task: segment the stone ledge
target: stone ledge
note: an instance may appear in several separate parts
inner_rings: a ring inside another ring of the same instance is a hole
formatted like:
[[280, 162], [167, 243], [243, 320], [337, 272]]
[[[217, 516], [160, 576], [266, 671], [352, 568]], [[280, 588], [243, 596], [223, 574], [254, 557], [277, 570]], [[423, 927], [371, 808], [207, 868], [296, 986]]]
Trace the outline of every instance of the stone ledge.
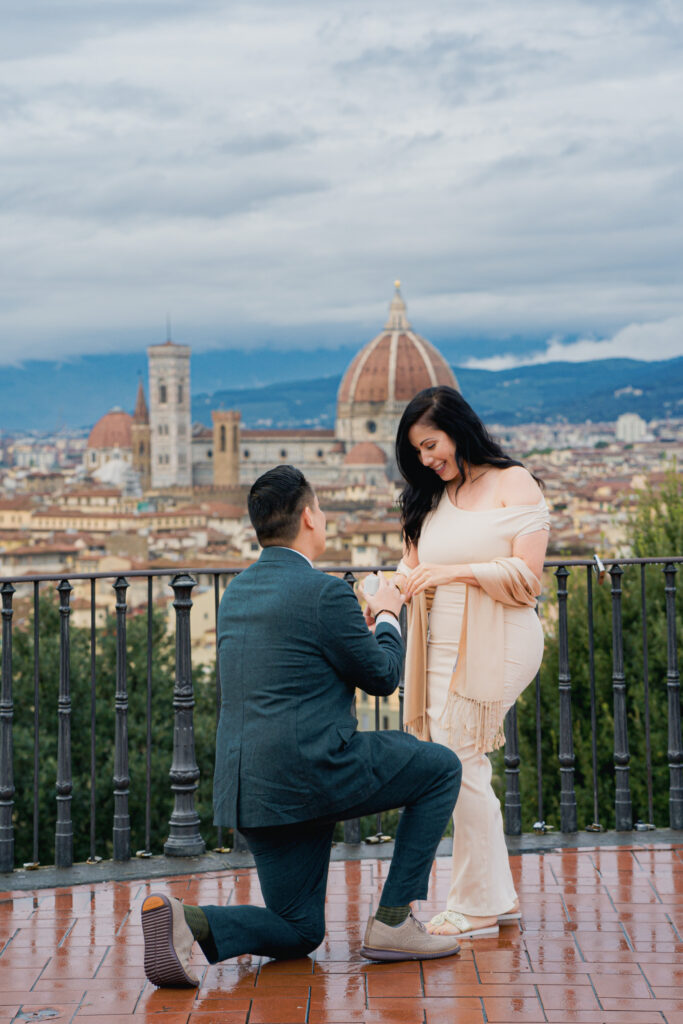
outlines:
[[[211, 873], [254, 867], [254, 862], [249, 852], [233, 851], [226, 854], [211, 852], [195, 857], [168, 857], [161, 855], [118, 862], [104, 859], [96, 864], [78, 863], [69, 868], [41, 867], [35, 870], [18, 869], [11, 873], [0, 874], [0, 892], [26, 891], [110, 882], [153, 879], [200, 873]], [[683, 846], [683, 831], [658, 829], [647, 832], [640, 831], [595, 833], [579, 832], [574, 834], [548, 833], [541, 835], [531, 833], [506, 837], [509, 854], [547, 853], [562, 849], [579, 849], [624, 847], [645, 849], [653, 845]], [[334, 844], [331, 856], [332, 861], [356, 861], [366, 859], [389, 859], [394, 853], [394, 841], [378, 844]], [[437, 857], [450, 856], [451, 839], [442, 839], [437, 851]]]

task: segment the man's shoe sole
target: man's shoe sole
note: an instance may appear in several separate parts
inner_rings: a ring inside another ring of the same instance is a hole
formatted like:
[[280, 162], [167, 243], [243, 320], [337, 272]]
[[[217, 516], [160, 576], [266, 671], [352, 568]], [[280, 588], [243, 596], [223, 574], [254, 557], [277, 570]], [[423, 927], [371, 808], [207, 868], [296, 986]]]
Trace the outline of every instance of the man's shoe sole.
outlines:
[[454, 948], [435, 952], [414, 952], [412, 953], [405, 951], [385, 949], [378, 949], [362, 946], [360, 950], [360, 955], [368, 959], [380, 961], [393, 962], [409, 960], [421, 960], [441, 958], [454, 955], [460, 952], [460, 946], [456, 945]]
[[198, 982], [187, 975], [176, 953], [173, 943], [173, 912], [167, 897], [160, 895], [154, 895], [146, 898], [142, 906], [141, 917], [144, 940], [144, 968], [147, 978], [157, 987], [197, 987]]

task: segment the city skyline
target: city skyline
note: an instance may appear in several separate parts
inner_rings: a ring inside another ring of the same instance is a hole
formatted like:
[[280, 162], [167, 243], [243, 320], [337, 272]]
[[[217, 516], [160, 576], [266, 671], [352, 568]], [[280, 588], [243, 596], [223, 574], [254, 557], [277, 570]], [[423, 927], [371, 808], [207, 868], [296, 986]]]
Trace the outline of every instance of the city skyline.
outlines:
[[683, 16], [665, 0], [643, 6], [624, 0], [604, 5], [526, 0], [513, 8], [494, 0], [460, 11], [441, 0], [429, 0], [418, 9], [381, 1], [369, 10], [354, 2], [229, 4], [203, 0], [192, 6], [143, 0], [137, 5], [72, 3], [66, 11], [14, 0], [5, 15], [0, 76], [4, 164], [0, 174], [0, 251], [5, 269], [0, 301], [0, 364], [140, 349], [157, 341], [169, 313], [176, 336], [197, 350], [259, 347], [333, 348], [371, 338], [387, 308], [392, 280], [400, 276], [415, 328], [438, 345], [461, 340], [466, 365], [495, 369], [525, 363], [616, 357], [663, 359], [683, 355], [683, 306], [680, 180], [683, 158], [680, 105]]

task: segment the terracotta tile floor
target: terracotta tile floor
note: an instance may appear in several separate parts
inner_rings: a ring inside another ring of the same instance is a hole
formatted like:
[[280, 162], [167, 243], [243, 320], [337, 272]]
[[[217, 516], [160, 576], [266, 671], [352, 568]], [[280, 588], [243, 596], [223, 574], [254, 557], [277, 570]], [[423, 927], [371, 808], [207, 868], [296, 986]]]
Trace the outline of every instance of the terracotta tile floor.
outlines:
[[[314, 957], [279, 963], [250, 956], [208, 967], [199, 951], [194, 959], [203, 981], [199, 990], [157, 990], [144, 979], [139, 909], [147, 892], [160, 889], [194, 903], [261, 902], [255, 871], [249, 869], [176, 877], [150, 883], [132, 881], [0, 894], [0, 1023], [50, 1020], [88, 1024], [133, 1024], [153, 1020], [169, 1024], [459, 1024], [550, 1022], [592, 1024], [683, 1024], [683, 846], [584, 849], [511, 857], [523, 907], [523, 923], [502, 927], [498, 938], [464, 942], [460, 957], [440, 961], [389, 965], [369, 964], [357, 955], [364, 925], [387, 871], [388, 861], [368, 860], [332, 863], [327, 904], [327, 938]], [[449, 882], [449, 861], [438, 859], [433, 872], [431, 896], [417, 911], [424, 919], [441, 907]]]

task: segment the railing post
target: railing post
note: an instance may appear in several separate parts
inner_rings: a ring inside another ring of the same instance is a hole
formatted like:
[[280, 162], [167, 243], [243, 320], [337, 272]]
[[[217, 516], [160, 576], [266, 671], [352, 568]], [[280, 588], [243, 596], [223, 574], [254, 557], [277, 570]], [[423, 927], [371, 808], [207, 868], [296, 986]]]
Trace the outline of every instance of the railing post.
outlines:
[[515, 704], [507, 712], [504, 722], [505, 738], [506, 742], [504, 756], [506, 782], [505, 803], [505, 833], [509, 835], [520, 835], [522, 830], [522, 820], [519, 781], [519, 769], [520, 761], [518, 735], [517, 712]]
[[2, 600], [2, 658], [0, 700], [0, 872], [11, 872], [14, 868], [14, 836], [13, 817], [14, 799], [13, 752], [13, 716], [14, 712], [12, 686], [12, 600], [15, 590], [11, 583], [4, 583], [1, 588]]
[[575, 761], [572, 728], [572, 709], [571, 680], [569, 664], [567, 603], [567, 579], [570, 574], [565, 566], [559, 566], [555, 573], [557, 581], [559, 642], [558, 657], [559, 701], [559, 756], [561, 785], [560, 808], [560, 828], [563, 833], [572, 833], [577, 831], [577, 808], [574, 781], [574, 769]]
[[[343, 824], [343, 832], [344, 842], [348, 844], [360, 844], [361, 838], [360, 818], [345, 820]], [[354, 573], [350, 571], [344, 572], [344, 579], [352, 589], [356, 581]], [[356, 699], [354, 694], [352, 705], [352, 714], [356, 715]]]
[[598, 765], [597, 738], [597, 719], [594, 644], [594, 626], [592, 581], [593, 565], [588, 565], [587, 570], [586, 588], [587, 610], [588, 645], [588, 665], [590, 689], [591, 748], [592, 767], [593, 803], [593, 821], [590, 826], [590, 830], [600, 831], [599, 810]]
[[114, 789], [113, 860], [128, 860], [131, 856], [130, 820], [128, 803], [130, 782], [129, 774], [128, 729], [127, 659], [126, 646], [126, 616], [127, 612], [126, 593], [129, 585], [125, 577], [118, 577], [113, 585], [116, 595], [116, 665], [115, 728]]
[[33, 621], [34, 715], [33, 786], [33, 861], [29, 863], [32, 868], [37, 868], [39, 864], [40, 812], [40, 709], [41, 704], [40, 695], [40, 581], [34, 581], [33, 606], [34, 613]]
[[665, 580], [667, 631], [667, 682], [668, 704], [668, 757], [670, 773], [669, 804], [670, 828], [675, 829], [683, 829], [683, 751], [681, 739], [680, 682], [679, 677], [676, 638], [676, 613], [675, 600], [676, 594], [675, 575], [678, 568], [672, 563], [667, 563], [664, 568]]
[[173, 605], [176, 611], [176, 668], [173, 707], [174, 719], [173, 759], [170, 771], [171, 787], [175, 795], [174, 807], [169, 824], [169, 837], [164, 845], [164, 853], [168, 856], [196, 856], [205, 852], [206, 847], [199, 831], [200, 820], [194, 804], [194, 797], [200, 773], [196, 761], [194, 738], [193, 709], [195, 704], [192, 679], [190, 622], [190, 610], [192, 606], [191, 592], [196, 583], [187, 573], [175, 576], [171, 583], [175, 598]]
[[62, 579], [57, 588], [60, 598], [60, 659], [58, 713], [58, 756], [56, 790], [57, 796], [57, 817], [55, 833], [55, 867], [70, 867], [73, 862], [73, 825], [71, 815], [72, 789], [71, 752], [71, 692], [70, 669], [70, 596], [73, 589], [68, 580]]
[[623, 640], [621, 598], [622, 594], [621, 581], [623, 570], [620, 565], [616, 564], [609, 570], [612, 581], [612, 634], [614, 741], [615, 791], [615, 829], [619, 831], [632, 831], [633, 824], [629, 774], [630, 757], [628, 739], [626, 700], [626, 689], [623, 656]]

